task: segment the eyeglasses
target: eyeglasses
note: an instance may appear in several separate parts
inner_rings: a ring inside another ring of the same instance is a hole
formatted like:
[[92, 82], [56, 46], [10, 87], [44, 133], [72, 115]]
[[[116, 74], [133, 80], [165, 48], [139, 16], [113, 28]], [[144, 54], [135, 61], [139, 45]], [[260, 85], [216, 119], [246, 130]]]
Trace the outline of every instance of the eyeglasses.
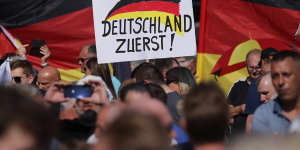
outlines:
[[78, 62], [81, 63], [82, 63], [90, 58], [78, 58]]
[[249, 69], [254, 70], [260, 70], [261, 68], [261, 66], [259, 65], [257, 66], [248, 66]]
[[22, 77], [18, 76], [14, 77], [13, 76], [13, 80], [16, 81], [14, 82], [18, 84], [21, 83], [22, 79]]

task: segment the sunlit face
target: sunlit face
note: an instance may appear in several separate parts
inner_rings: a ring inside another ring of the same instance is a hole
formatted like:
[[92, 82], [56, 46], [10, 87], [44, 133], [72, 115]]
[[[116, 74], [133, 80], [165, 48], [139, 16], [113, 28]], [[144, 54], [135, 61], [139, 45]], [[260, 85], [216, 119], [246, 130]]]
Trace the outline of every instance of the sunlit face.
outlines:
[[267, 79], [265, 76], [261, 81], [258, 86], [258, 92], [260, 93], [260, 97], [261, 101], [264, 101], [262, 102], [266, 103], [273, 99], [276, 94], [276, 91], [273, 85], [272, 86], [272, 82], [271, 79]]
[[298, 93], [300, 89], [299, 74], [299, 67], [297, 66], [295, 61], [291, 58], [285, 58], [284, 60], [280, 61], [272, 62], [271, 69], [272, 81], [275, 88], [281, 100], [287, 101], [294, 100], [298, 97]]
[[82, 73], [86, 73], [86, 64], [89, 58], [96, 57], [96, 54], [88, 53], [89, 46], [85, 46], [81, 49], [78, 59], [78, 63], [81, 67], [81, 71]]
[[11, 71], [12, 75], [13, 83], [16, 84], [31, 84], [33, 80], [33, 76], [32, 75], [28, 75], [24, 74], [24, 72], [23, 68], [19, 67], [20, 68], [15, 68], [15, 69]]
[[78, 58], [78, 62], [81, 67], [81, 72], [84, 73], [86, 72], [86, 63], [88, 60], [89, 59], [87, 55], [88, 49], [87, 45], [86, 47], [83, 47], [80, 53]]
[[46, 73], [42, 74], [38, 74], [38, 76], [36, 84], [38, 88], [46, 91], [47, 90], [50, 88], [51, 84], [57, 81], [59, 81], [59, 77], [52, 75], [49, 73]]
[[5, 130], [4, 136], [3, 134], [1, 138], [0, 136], [0, 144], [1, 150], [35, 150], [35, 146], [36, 142], [32, 136], [23, 129], [17, 126], [11, 126], [6, 132]]
[[254, 54], [250, 54], [248, 57], [247, 68], [249, 75], [252, 79], [254, 79], [260, 76], [261, 72], [261, 66], [259, 65], [260, 61], [260, 57], [261, 57], [260, 53], [252, 53]]

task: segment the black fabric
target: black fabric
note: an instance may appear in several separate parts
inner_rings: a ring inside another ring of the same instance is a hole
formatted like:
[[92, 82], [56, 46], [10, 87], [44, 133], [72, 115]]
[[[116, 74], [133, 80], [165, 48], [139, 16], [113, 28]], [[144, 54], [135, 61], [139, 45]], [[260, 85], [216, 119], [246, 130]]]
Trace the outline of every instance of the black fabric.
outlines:
[[[234, 106], [239, 106], [243, 104], [246, 104], [246, 96], [247, 98], [249, 83], [248, 85], [247, 80], [243, 81], [239, 81], [235, 83], [231, 89], [229, 94], [228, 96], [229, 104], [233, 105]], [[246, 114], [241, 114], [234, 117], [234, 122], [232, 126], [231, 127], [231, 135], [233, 136], [245, 133], [245, 129], [247, 116]]]
[[76, 2], [73, 2], [69, 0], [22, 0], [24, 1], [16, 0], [1, 0], [0, 3], [0, 24], [8, 28], [11, 28], [20, 27], [40, 22], [59, 16], [73, 12], [79, 10], [92, 6], [92, 0], [76, 0]]
[[187, 143], [179, 144], [174, 147], [176, 150], [194, 150], [194, 147], [192, 143], [188, 142]]
[[60, 130], [59, 140], [63, 142], [69, 141], [72, 140], [80, 140], [85, 141], [93, 134], [95, 127], [96, 126], [86, 126], [81, 123], [82, 122], [77, 119], [73, 120], [62, 120], [59, 122]]
[[131, 72], [130, 66], [130, 62], [121, 62], [119, 63], [113, 63], [114, 75], [121, 83], [126, 80], [130, 78]]
[[172, 118], [175, 123], [178, 123], [180, 119], [180, 117], [177, 110], [177, 106], [178, 102], [183, 98], [176, 92], [170, 92], [172, 93], [167, 93], [167, 106], [171, 115]]
[[283, 8], [295, 10], [300, 11], [300, 1], [298, 0], [244, 0], [244, 1], [256, 3], [265, 5], [279, 8]]

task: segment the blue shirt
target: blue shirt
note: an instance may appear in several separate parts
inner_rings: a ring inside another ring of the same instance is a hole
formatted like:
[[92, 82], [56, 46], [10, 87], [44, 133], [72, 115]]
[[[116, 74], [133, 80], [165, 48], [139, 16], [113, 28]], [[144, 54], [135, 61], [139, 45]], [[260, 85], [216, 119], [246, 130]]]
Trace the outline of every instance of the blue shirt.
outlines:
[[273, 134], [271, 135], [278, 134], [283, 135], [287, 132], [291, 122], [289, 119], [282, 114], [282, 107], [281, 107], [279, 98], [276, 98], [276, 99], [266, 104], [263, 104], [256, 109], [258, 110], [255, 111], [252, 123], [252, 130], [254, 133]]
[[172, 128], [174, 129], [177, 135], [176, 138], [175, 138], [178, 144], [182, 144], [188, 142], [189, 142], [189, 140], [188, 136], [178, 125], [174, 124], [173, 124]]
[[120, 81], [115, 77], [113, 76], [111, 76], [112, 83], [115, 90], [115, 92], [118, 96], [118, 92], [121, 85]]
[[251, 82], [251, 83], [248, 89], [248, 93], [246, 99], [246, 103], [245, 114], [253, 114], [258, 107], [262, 104], [264, 103], [260, 100], [260, 95], [258, 91], [256, 83], [257, 79], [253, 79]]

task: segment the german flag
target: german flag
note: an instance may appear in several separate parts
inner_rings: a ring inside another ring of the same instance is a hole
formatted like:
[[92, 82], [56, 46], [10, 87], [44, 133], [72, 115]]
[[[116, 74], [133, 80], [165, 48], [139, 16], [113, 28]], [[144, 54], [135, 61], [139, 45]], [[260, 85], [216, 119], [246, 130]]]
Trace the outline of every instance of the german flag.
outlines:
[[[140, 18], [144, 19], [147, 17], [160, 17], [161, 19], [161, 23], [166, 23], [167, 17], [168, 16], [173, 16], [175, 15], [178, 21], [180, 18], [180, 0], [120, 0], [111, 10], [108, 14], [106, 18], [106, 21], [128, 18]], [[172, 19], [171, 22], [172, 28], [175, 29], [175, 25], [173, 21], [174, 17], [169, 17]], [[176, 32], [181, 35], [183, 35], [181, 31]]]
[[294, 45], [295, 33], [300, 22], [300, 1], [278, 0], [232, 0], [228, 1], [212, 0], [202, 0], [201, 9], [198, 56], [198, 66], [197, 73], [200, 80], [216, 79], [226, 92], [227, 92], [234, 82], [241, 78], [247, 77], [248, 75], [245, 65], [245, 57], [248, 52], [253, 49], [263, 49], [271, 47], [281, 50], [286, 49], [290, 49], [299, 50], [299, 40]]
[[[40, 39], [45, 40], [52, 53], [48, 61], [49, 64], [57, 68], [61, 71], [63, 80], [73, 81], [76, 80], [82, 76], [80, 72], [77, 60], [81, 47], [86, 44], [95, 43], [93, 21], [92, 0], [78, 0], [74, 1], [64, 0], [27, 0], [23, 1], [15, 0], [2, 0], [0, 3], [0, 25], [2, 25], [8, 29], [10, 33], [21, 40], [23, 44], [25, 43], [29, 44], [31, 40]], [[29, 56], [26, 57], [34, 64], [35, 68], [40, 68], [40, 58]], [[4, 51], [0, 50], [0, 55], [3, 55]]]

